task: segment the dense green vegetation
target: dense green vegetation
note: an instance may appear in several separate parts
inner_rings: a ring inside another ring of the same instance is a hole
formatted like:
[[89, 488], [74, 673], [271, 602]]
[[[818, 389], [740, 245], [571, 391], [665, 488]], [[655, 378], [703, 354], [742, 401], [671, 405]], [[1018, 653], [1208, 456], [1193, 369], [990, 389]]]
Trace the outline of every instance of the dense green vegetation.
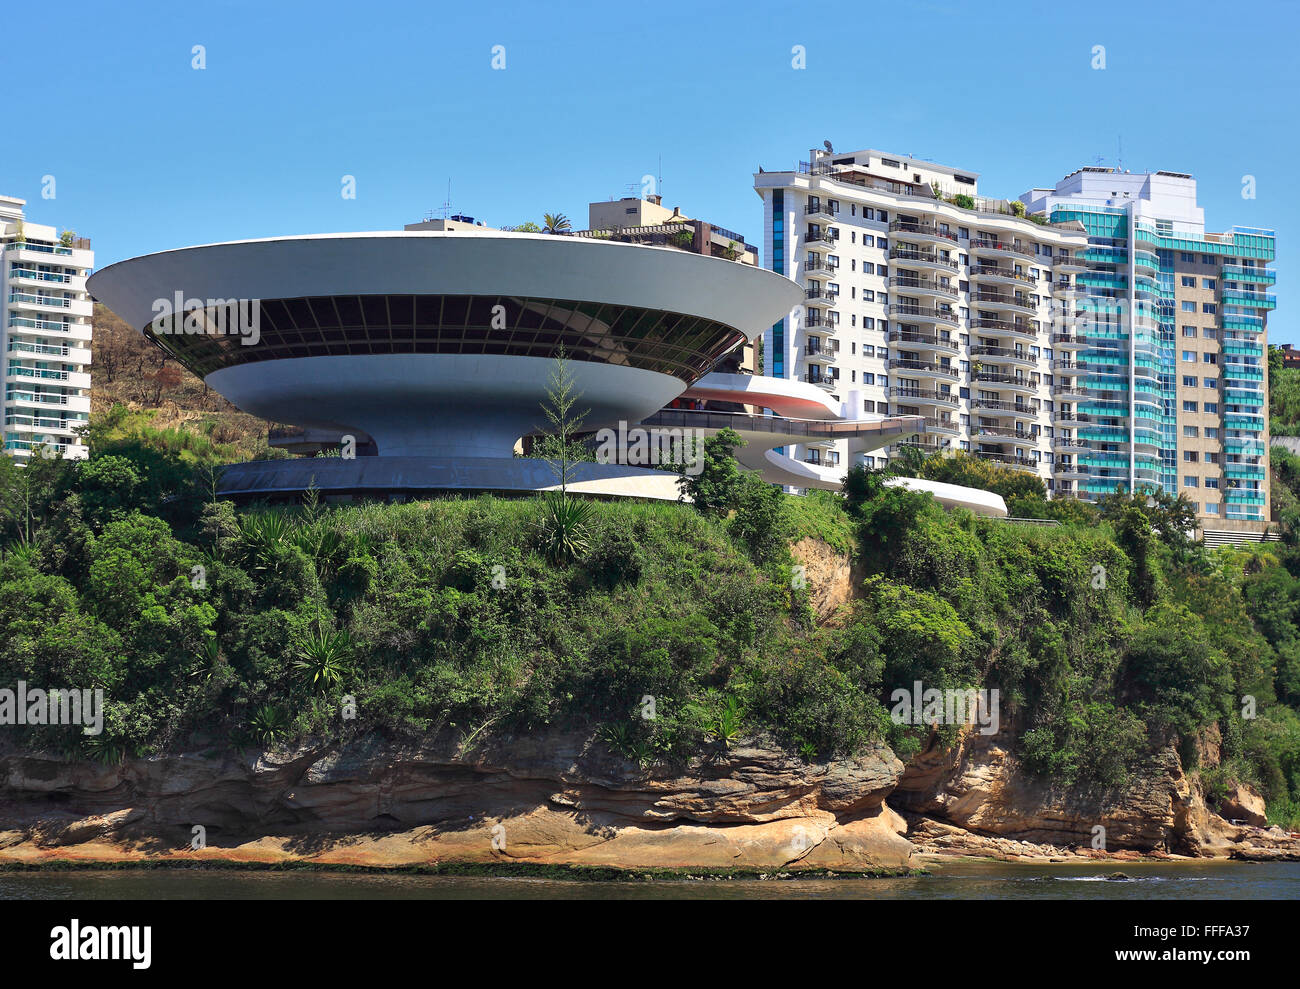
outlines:
[[[188, 744], [199, 731], [237, 744], [286, 740], [309, 733], [449, 731], [469, 750], [491, 733], [565, 727], [594, 732], [611, 749], [642, 765], [677, 762], [761, 730], [808, 759], [852, 752], [883, 738], [905, 757], [925, 743], [929, 728], [893, 724], [887, 713], [894, 686], [996, 687], [1026, 766], [1067, 786], [1117, 785], [1154, 747], [1176, 742], [1191, 763], [1195, 738], [1217, 724], [1227, 761], [1209, 777], [1216, 788], [1238, 780], [1259, 784], [1277, 821], [1300, 818], [1300, 552], [1294, 539], [1264, 548], [1207, 552], [1186, 540], [1183, 503], [1119, 496], [1099, 508], [1043, 502], [1063, 526], [1009, 524], [941, 510], [930, 497], [886, 486], [878, 473], [851, 472], [845, 494], [790, 498], [736, 469], [725, 433], [707, 442], [705, 471], [688, 480], [700, 505], [588, 502], [579, 542], [561, 554], [550, 547], [543, 499], [450, 499], [400, 504], [265, 506], [242, 510], [213, 497], [209, 454], [122, 427], [121, 419], [91, 428], [92, 458], [85, 462], [39, 461], [20, 469], [0, 460], [0, 683], [104, 688], [107, 700], [106, 732], [97, 739], [55, 728], [27, 727], [29, 743], [108, 761]], [[863, 580], [854, 601], [832, 620], [817, 622], [787, 546], [808, 535], [855, 554]], [[1042, 494], [1022, 479], [998, 474], [980, 483], [1002, 485], [1030, 515]], [[924, 462], [911, 466], [941, 480], [970, 483], [977, 466]]]

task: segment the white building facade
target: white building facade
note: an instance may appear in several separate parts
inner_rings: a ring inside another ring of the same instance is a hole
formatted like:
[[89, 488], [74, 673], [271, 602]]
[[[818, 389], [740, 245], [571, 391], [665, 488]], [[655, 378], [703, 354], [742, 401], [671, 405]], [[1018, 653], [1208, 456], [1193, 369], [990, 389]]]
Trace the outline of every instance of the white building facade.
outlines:
[[3, 451], [21, 462], [34, 455], [56, 455], [74, 459], [86, 458], [88, 450], [75, 430], [90, 419], [91, 318], [94, 308], [85, 284], [94, 264], [88, 241], [60, 233], [53, 227], [24, 221], [24, 200], [0, 196], [0, 256], [3, 260], [3, 295], [0, 299], [0, 340], [5, 356]]
[[[795, 171], [757, 173], [754, 187], [763, 200], [769, 266], [802, 284], [806, 304], [765, 332], [761, 373], [816, 383], [843, 403], [845, 416], [924, 415], [928, 432], [916, 441], [926, 451], [959, 450], [1038, 474], [1052, 491], [1073, 493], [1079, 470], [1072, 422], [1055, 414], [1074, 397], [1073, 361], [1054, 341], [1068, 335], [1076, 253], [1088, 242], [1082, 225], [1050, 225], [1018, 215], [1012, 203], [978, 196], [977, 174], [870, 149], [843, 154], [817, 150]], [[855, 451], [849, 442], [807, 444], [785, 451], [790, 457], [825, 469], [841, 471], [857, 460], [879, 467], [881, 455]]]

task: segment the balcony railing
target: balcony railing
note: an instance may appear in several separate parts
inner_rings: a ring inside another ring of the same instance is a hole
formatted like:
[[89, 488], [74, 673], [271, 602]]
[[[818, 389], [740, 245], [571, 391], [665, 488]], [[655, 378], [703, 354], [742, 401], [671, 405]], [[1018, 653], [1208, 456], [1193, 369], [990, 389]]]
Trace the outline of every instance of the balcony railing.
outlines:
[[958, 297], [958, 290], [956, 286], [942, 284], [936, 281], [898, 276], [888, 278], [888, 285], [892, 288], [910, 290], [931, 294], [938, 294], [953, 298]]
[[891, 329], [887, 338], [889, 342], [915, 345], [921, 347], [941, 348], [954, 351], [958, 350], [958, 342], [950, 338], [932, 334], [917, 333], [895, 329]]
[[890, 304], [888, 310], [891, 316], [902, 316], [948, 323], [955, 326], [959, 321], [958, 314], [949, 310], [902, 304]]
[[892, 260], [896, 260], [906, 263], [910, 262], [929, 264], [947, 268], [956, 272], [960, 267], [956, 260], [947, 260], [932, 252], [912, 251], [900, 248], [891, 248], [889, 256]]
[[979, 249], [996, 250], [1000, 252], [1013, 254], [1031, 260], [1039, 260], [1038, 256], [1021, 244], [1003, 242], [995, 240], [980, 239], [970, 241], [970, 249]]
[[891, 233], [898, 233], [937, 237], [946, 239], [955, 243], [959, 241], [957, 234], [940, 228], [932, 224], [917, 223], [897, 220], [890, 223], [888, 228]]

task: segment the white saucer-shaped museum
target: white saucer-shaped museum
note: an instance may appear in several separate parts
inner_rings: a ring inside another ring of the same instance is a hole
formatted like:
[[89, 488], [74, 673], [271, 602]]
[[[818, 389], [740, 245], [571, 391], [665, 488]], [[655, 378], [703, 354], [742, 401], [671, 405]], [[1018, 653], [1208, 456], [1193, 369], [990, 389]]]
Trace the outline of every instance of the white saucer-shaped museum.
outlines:
[[[802, 304], [802, 290], [788, 278], [749, 265], [668, 248], [541, 234], [476, 231], [327, 234], [242, 241], [165, 251], [120, 262], [98, 271], [89, 281], [90, 292], [243, 410], [276, 422], [370, 436], [381, 458], [510, 458], [519, 438], [548, 427], [541, 405], [562, 347], [590, 428], [621, 421], [636, 423], [675, 399], [726, 354]], [[211, 332], [238, 299], [248, 319], [241, 332]], [[173, 312], [176, 299], [204, 307], [197, 319]]]

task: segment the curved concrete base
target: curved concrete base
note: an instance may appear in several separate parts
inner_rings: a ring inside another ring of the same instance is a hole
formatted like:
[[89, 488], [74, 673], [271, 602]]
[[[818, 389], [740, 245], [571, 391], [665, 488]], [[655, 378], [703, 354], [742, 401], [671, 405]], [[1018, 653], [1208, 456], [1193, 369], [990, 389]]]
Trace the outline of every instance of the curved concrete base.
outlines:
[[[217, 493], [223, 496], [244, 499], [297, 497], [313, 485], [322, 495], [376, 497], [398, 496], [419, 497], [442, 491], [531, 493], [559, 489], [555, 474], [545, 460], [517, 458], [486, 458], [364, 457], [347, 461], [333, 456], [301, 459], [261, 461], [231, 465], [221, 475]], [[568, 485], [571, 492], [593, 496], [635, 497], [659, 500], [678, 500], [677, 474], [615, 464], [582, 463], [575, 467], [575, 479]]]
[[[381, 457], [508, 458], [520, 436], [549, 427], [542, 405], [557, 364], [551, 360], [520, 356], [424, 354], [377, 354], [294, 358], [234, 365], [208, 374], [206, 382], [244, 411], [273, 421], [343, 433], [366, 433], [374, 439]], [[667, 404], [684, 390], [685, 383], [671, 375], [624, 366], [572, 360], [566, 363], [577, 399], [574, 412], [587, 412], [582, 428], [591, 429], [621, 420], [634, 422]]]

